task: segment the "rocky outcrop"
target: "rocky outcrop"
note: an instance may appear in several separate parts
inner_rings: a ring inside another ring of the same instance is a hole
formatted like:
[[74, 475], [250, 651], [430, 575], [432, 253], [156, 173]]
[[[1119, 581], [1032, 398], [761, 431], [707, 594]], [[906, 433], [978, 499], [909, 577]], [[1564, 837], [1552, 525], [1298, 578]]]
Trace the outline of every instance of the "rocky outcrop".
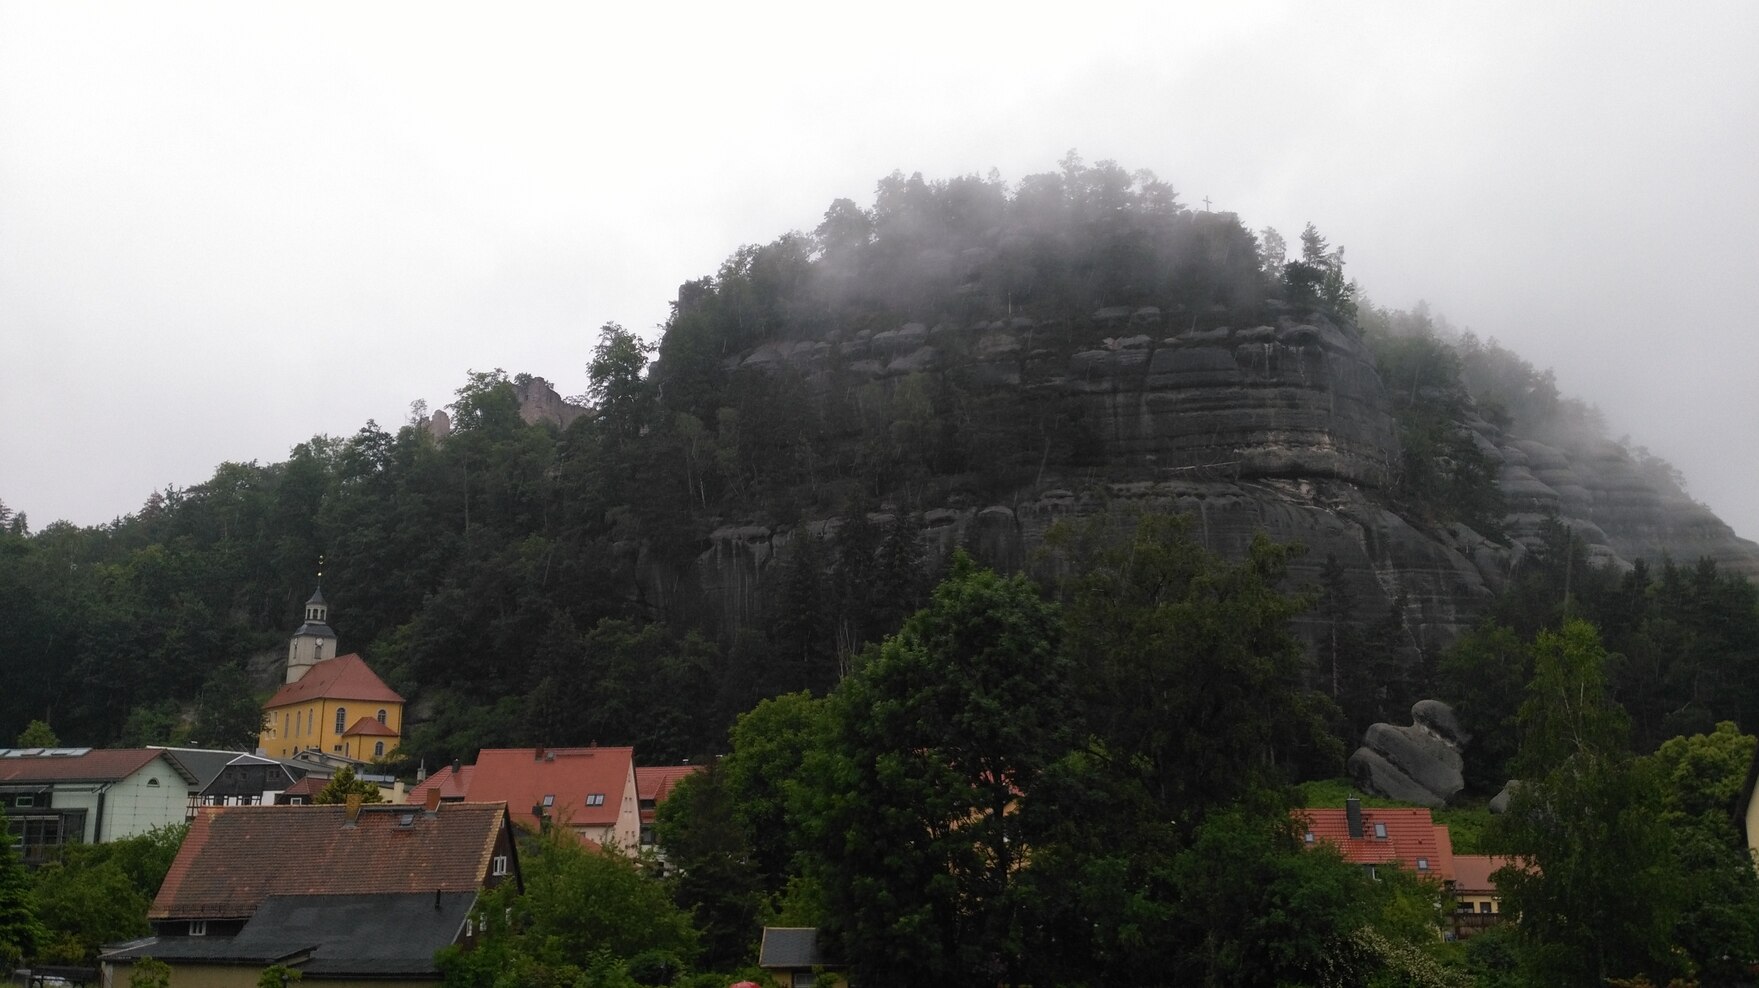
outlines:
[[[1541, 521], [1554, 515], [1571, 526], [1597, 559], [1622, 566], [1639, 557], [1691, 561], [1706, 555], [1737, 571], [1759, 576], [1759, 546], [1741, 539], [1665, 477], [1617, 445], [1598, 440], [1509, 436], [1475, 416], [1469, 423], [1483, 451], [1501, 461], [1500, 482], [1509, 504], [1506, 542], [1494, 541], [1462, 525], [1436, 526], [1399, 514], [1387, 493], [1400, 446], [1371, 356], [1359, 338], [1318, 315], [1277, 314], [1275, 324], [1225, 327], [1145, 308], [1114, 307], [1075, 322], [1014, 317], [961, 325], [910, 323], [879, 331], [828, 332], [822, 340], [776, 340], [725, 360], [732, 373], [797, 375], [824, 394], [857, 388], [888, 390], [917, 375], [947, 375], [967, 394], [1011, 392], [1044, 413], [1079, 422], [1103, 473], [1047, 457], [1034, 482], [988, 504], [954, 500], [926, 505], [925, 534], [931, 553], [964, 545], [989, 564], [1008, 569], [1027, 567], [1047, 528], [1057, 520], [1131, 508], [1185, 514], [1207, 548], [1237, 558], [1259, 531], [1308, 550], [1290, 567], [1293, 585], [1316, 583], [1328, 557], [1338, 560], [1359, 620], [1370, 621], [1400, 607], [1409, 654], [1442, 649], [1472, 625], [1519, 558], [1537, 540]], [[723, 618], [738, 623], [756, 611], [764, 568], [793, 538], [797, 528], [741, 519], [716, 530], [690, 573], [651, 577], [643, 591], [663, 598], [661, 583], [681, 581], [700, 588]], [[836, 518], [807, 523], [821, 532], [835, 530]]]
[[1360, 748], [1348, 760], [1348, 770], [1363, 792], [1433, 807], [1443, 806], [1464, 788], [1461, 751], [1470, 738], [1462, 730], [1451, 708], [1437, 700], [1421, 700], [1412, 707], [1413, 724], [1402, 727], [1381, 723], [1371, 725]]
[[519, 409], [522, 420], [528, 424], [547, 423], [563, 429], [591, 411], [584, 406], [566, 401], [545, 378], [521, 375], [514, 380], [515, 393], [519, 402]]

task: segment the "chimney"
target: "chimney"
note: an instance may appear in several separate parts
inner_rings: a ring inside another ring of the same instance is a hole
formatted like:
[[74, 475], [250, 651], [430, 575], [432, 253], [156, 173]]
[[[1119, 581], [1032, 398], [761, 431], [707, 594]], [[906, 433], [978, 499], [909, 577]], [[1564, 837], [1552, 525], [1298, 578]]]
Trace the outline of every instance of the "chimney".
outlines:
[[425, 794], [424, 803], [425, 812], [431, 815], [436, 813], [441, 801], [441, 792], [439, 786], [435, 786], [428, 789]]
[[1348, 830], [1348, 836], [1352, 839], [1361, 839], [1364, 834], [1360, 800], [1354, 797], [1346, 799], [1346, 814]]
[[534, 748], [534, 761], [541, 761], [544, 759], [545, 749], [541, 746]]
[[461, 768], [461, 759], [454, 757], [451, 767], [453, 773], [456, 774], [460, 772]]
[[360, 814], [363, 800], [359, 793], [347, 795], [345, 803], [345, 826], [354, 826]]

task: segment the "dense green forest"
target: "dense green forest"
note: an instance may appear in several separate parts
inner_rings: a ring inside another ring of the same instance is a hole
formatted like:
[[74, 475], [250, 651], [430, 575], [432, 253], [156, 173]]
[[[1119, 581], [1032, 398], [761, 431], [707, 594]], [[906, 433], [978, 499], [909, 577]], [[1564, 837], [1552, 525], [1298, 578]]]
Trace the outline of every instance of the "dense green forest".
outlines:
[[[1024, 319], [1067, 344], [1107, 343], [1095, 310], [1149, 308], [1193, 327], [1321, 317], [1367, 345], [1382, 377], [1401, 452], [1381, 497], [1411, 520], [1507, 540], [1497, 469], [1468, 424], [1546, 433], [1599, 429], [1594, 415], [1518, 356], [1428, 314], [1375, 307], [1344, 274], [1343, 254], [1310, 225], [1293, 253], [1275, 230], [1252, 231], [1231, 214], [1189, 210], [1153, 175], [1075, 158], [1026, 180], [883, 178], [870, 208], [839, 199], [814, 231], [739, 250], [714, 275], [682, 284], [657, 346], [607, 323], [585, 362], [592, 412], [564, 429], [521, 419], [514, 376], [472, 371], [450, 403], [452, 430], [439, 439], [421, 420], [300, 443], [284, 463], [223, 463], [206, 483], [155, 492], [137, 512], [101, 527], [33, 526], [0, 506], [0, 650], [9, 664], [0, 731], [9, 740], [40, 719], [66, 744], [251, 744], [282, 646], [319, 571], [340, 637], [413, 702], [400, 772], [496, 746], [631, 743], [648, 764], [724, 754], [668, 804], [666, 842], [687, 866], [669, 887], [692, 921], [657, 966], [732, 970], [747, 962], [762, 920], [822, 924], [868, 982], [1136, 983], [1147, 970], [1166, 983], [1591, 984], [1642, 973], [1739, 984], [1743, 959], [1759, 957], [1759, 897], [1729, 810], [1759, 727], [1759, 596], [1749, 581], [1692, 559], [1603, 566], [1555, 519], [1521, 552], [1479, 626], [1448, 649], [1411, 657], [1396, 613], [1362, 613], [1330, 560], [1310, 585], [1286, 576], [1302, 548], [1259, 541], [1244, 560], [1211, 557], [1176, 519], [1108, 514], [1062, 527], [1030, 561], [928, 549], [924, 508], [979, 505], [1054, 468], [1097, 480], [1129, 475], [1079, 417], [955, 373], [910, 375], [883, 388], [838, 365], [822, 381], [785, 366], [759, 376], [734, 369], [755, 347], [926, 323]], [[1401, 719], [1420, 696], [1450, 701], [1476, 739], [1466, 752], [1469, 799], [1527, 780], [1493, 842], [1540, 864], [1540, 878], [1511, 878], [1511, 901], [1533, 921], [1462, 950], [1438, 948], [1429, 889], [1367, 880], [1332, 856], [1296, 853], [1288, 783], [1334, 777], [1367, 723]], [[691, 575], [716, 528], [753, 522], [795, 528], [746, 612], [728, 615]], [[567, 967], [533, 935], [522, 971]], [[558, 889], [590, 867], [557, 857]], [[493, 984], [495, 972], [461, 966], [458, 983]], [[1296, 618], [1327, 630], [1314, 642], [1290, 635]]]

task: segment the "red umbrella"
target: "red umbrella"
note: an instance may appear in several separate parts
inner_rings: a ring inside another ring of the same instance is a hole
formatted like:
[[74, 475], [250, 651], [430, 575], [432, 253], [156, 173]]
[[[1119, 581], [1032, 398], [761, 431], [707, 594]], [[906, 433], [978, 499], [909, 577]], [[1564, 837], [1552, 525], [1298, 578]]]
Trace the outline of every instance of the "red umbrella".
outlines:
[[761, 986], [754, 982], [748, 981], [742, 981], [730, 985], [729, 988], [761, 988]]

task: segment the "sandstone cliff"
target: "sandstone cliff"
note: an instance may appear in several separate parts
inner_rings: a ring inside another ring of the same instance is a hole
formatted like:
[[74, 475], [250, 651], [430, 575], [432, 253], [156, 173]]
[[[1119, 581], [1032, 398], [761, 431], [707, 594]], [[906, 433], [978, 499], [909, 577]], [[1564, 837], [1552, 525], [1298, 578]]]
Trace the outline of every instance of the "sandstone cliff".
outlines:
[[[1460, 525], [1433, 525], [1401, 513], [1388, 489], [1399, 455], [1397, 435], [1373, 360], [1359, 337], [1316, 314], [1278, 313], [1275, 325], [1175, 327], [1157, 308], [1102, 309], [1077, 323], [1010, 318], [963, 325], [910, 323], [879, 332], [831, 333], [819, 340], [773, 341], [726, 359], [731, 374], [799, 374], [819, 390], [893, 385], [917, 375], [957, 374], [963, 382], [1029, 403], [1050, 403], [1084, 424], [1098, 455], [1045, 461], [1034, 481], [991, 503], [926, 505], [926, 537], [936, 549], [965, 545], [994, 566], [1025, 567], [1048, 527], [1059, 519], [1126, 507], [1189, 514], [1199, 538], [1212, 550], [1238, 557], [1258, 530], [1308, 549], [1292, 570], [1295, 582], [1314, 582], [1329, 555], [1341, 563], [1360, 615], [1377, 617], [1401, 600], [1411, 649], [1438, 650], [1471, 624], [1548, 516], [1558, 516], [1603, 562], [1623, 566], [1638, 558], [1692, 561], [1704, 555], [1731, 569], [1759, 577], [1759, 546], [1736, 535], [1665, 476], [1604, 439], [1548, 441], [1502, 432], [1475, 416], [1464, 424], [1500, 465], [1500, 482], [1509, 506], [1506, 541], [1495, 541]], [[794, 536], [796, 528], [748, 521], [717, 528], [691, 573], [666, 578], [648, 573], [648, 592], [662, 599], [672, 578], [696, 582], [724, 616], [737, 624], [756, 611], [765, 570]], [[835, 530], [835, 518], [800, 525], [820, 533]], [[1105, 463], [1104, 470], [1078, 467], [1076, 461]]]

